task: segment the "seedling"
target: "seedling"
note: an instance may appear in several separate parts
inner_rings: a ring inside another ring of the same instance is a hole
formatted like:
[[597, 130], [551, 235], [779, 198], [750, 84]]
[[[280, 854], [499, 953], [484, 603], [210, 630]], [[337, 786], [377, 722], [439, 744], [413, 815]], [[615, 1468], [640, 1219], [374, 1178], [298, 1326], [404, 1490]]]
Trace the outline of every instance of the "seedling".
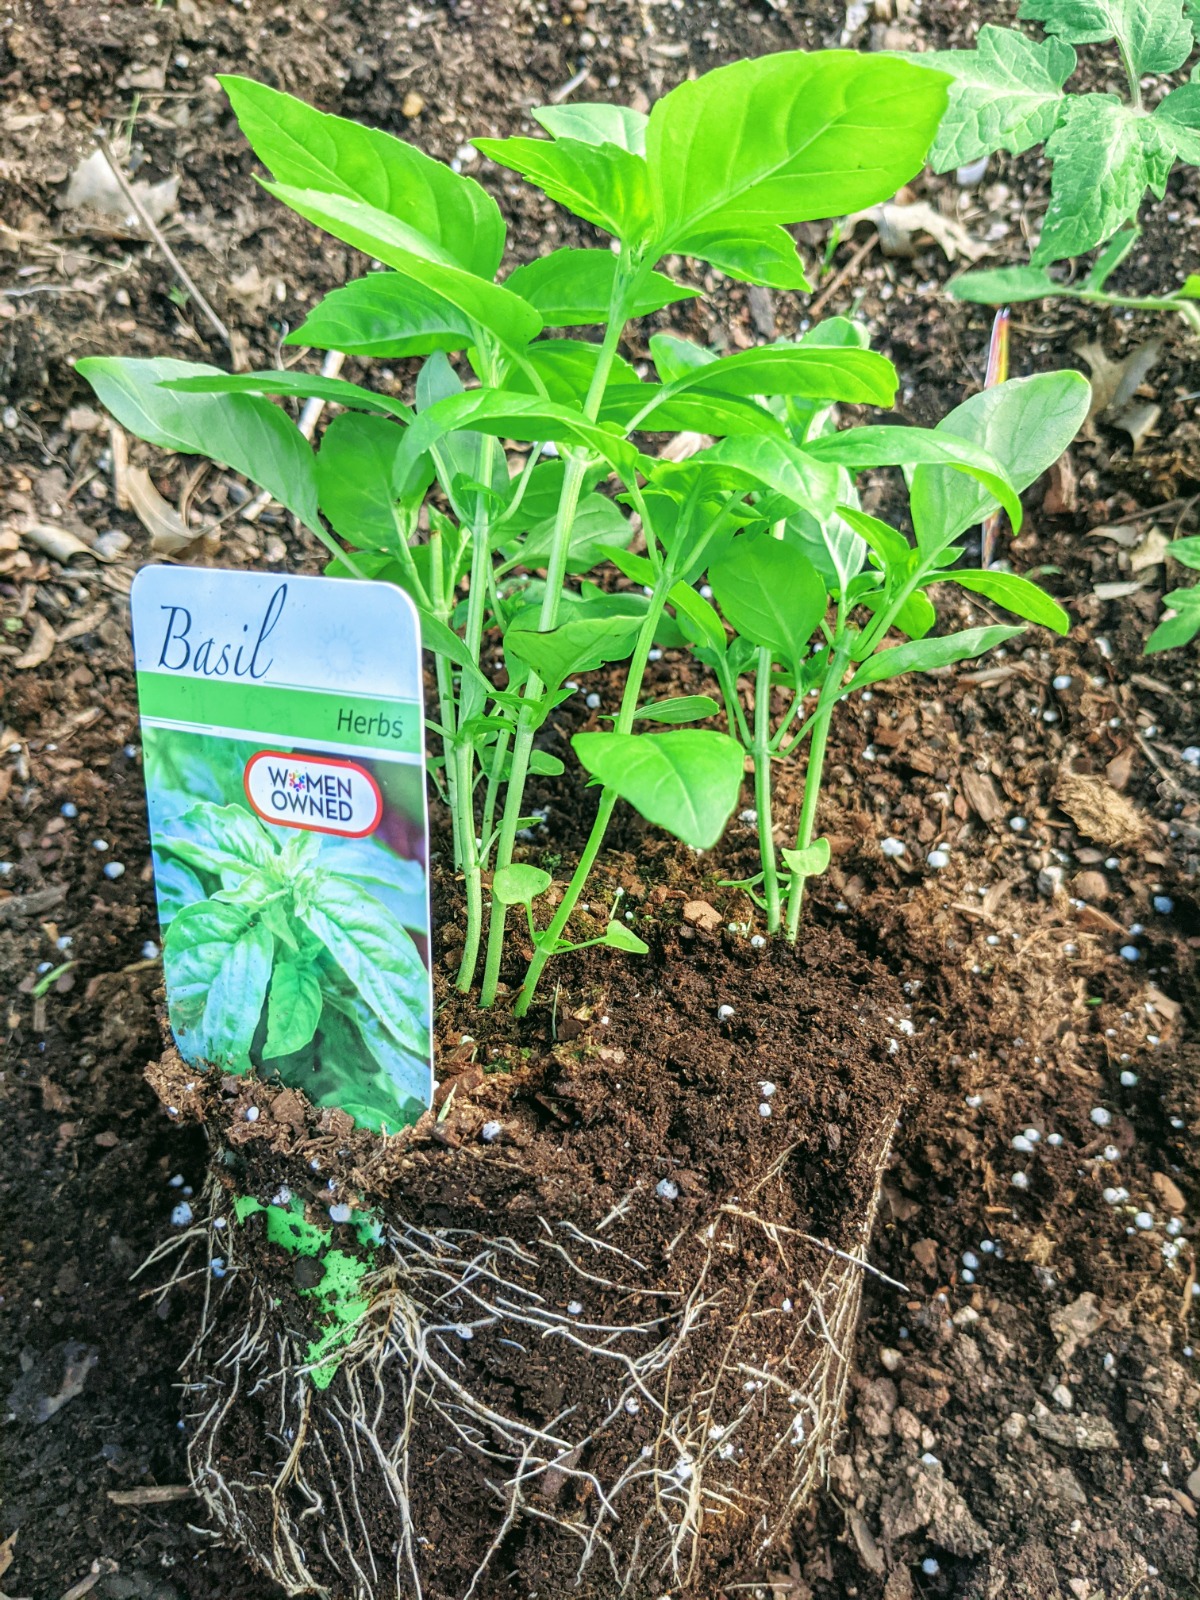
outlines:
[[[509, 906], [523, 907], [535, 954], [516, 1008], [527, 1009], [545, 961], [571, 944], [565, 931], [619, 798], [697, 850], [714, 845], [739, 800], [745, 740], [699, 723], [718, 708], [706, 695], [643, 704], [642, 682], [652, 646], [700, 641], [730, 674], [724, 625], [693, 587], [706, 571], [794, 522], [829, 574], [800, 615], [776, 615], [782, 635], [745, 636], [806, 686], [811, 668], [798, 647], [819, 624], [828, 635], [812, 749], [817, 752], [848, 661], [864, 671], [895, 617], [920, 605], [935, 553], [998, 501], [1019, 525], [1017, 489], [991, 443], [955, 429], [869, 428], [825, 434], [834, 403], [892, 404], [897, 374], [838, 320], [802, 338], [718, 358], [674, 337], [650, 339], [655, 378], [643, 378], [618, 352], [628, 322], [698, 293], [656, 270], [665, 256], [693, 256], [737, 279], [788, 291], [808, 286], [786, 223], [836, 215], [886, 198], [921, 167], [945, 105], [946, 78], [923, 64], [846, 52], [795, 53], [727, 66], [671, 91], [648, 115], [602, 104], [545, 108], [534, 115], [550, 137], [478, 141], [478, 148], [613, 238], [612, 248], [557, 250], [494, 281], [506, 246], [503, 218], [486, 190], [389, 135], [332, 117], [245, 78], [223, 80], [245, 134], [273, 175], [271, 194], [387, 267], [332, 292], [286, 342], [366, 358], [423, 358], [411, 398], [294, 370], [235, 375], [176, 361], [85, 360], [79, 366], [120, 422], [165, 449], [212, 455], [265, 487], [330, 549], [329, 573], [394, 581], [414, 598], [438, 676], [436, 776], [450, 810], [468, 920], [458, 984], [471, 985], [483, 941], [485, 872], [493, 876], [482, 1002], [495, 1000]], [[611, 728], [577, 734], [573, 751], [600, 787], [597, 819], [576, 872], [545, 929], [533, 915], [549, 878], [516, 859], [529, 774], [561, 770], [536, 737], [578, 673], [627, 662], [624, 692]], [[853, 506], [852, 471], [901, 463], [954, 507], [956, 528], [911, 566], [892, 558], [870, 587], [879, 609], [865, 631], [849, 629], [868, 544], [838, 509]], [[321, 895], [291, 858], [267, 864], [253, 891], [277, 895], [309, 932]], [[270, 396], [319, 398], [344, 408], [327, 426], [317, 453]], [[682, 463], [647, 452], [648, 437], [699, 429], [718, 442]], [[237, 1054], [246, 1032], [208, 1027], [209, 997], [197, 1025], [222, 1056]], [[610, 593], [587, 577], [608, 559], [640, 588]], [[631, 951], [645, 946], [613, 917], [598, 941]], [[931, 643], [920, 664], [969, 654], [961, 641]], [[206, 884], [206, 915], [230, 918], [229, 902]], [[631, 511], [639, 520], [646, 553], [631, 554]], [[371, 1015], [385, 1030], [393, 1025], [383, 993]], [[835, 594], [838, 622], [824, 624], [825, 593]], [[762, 600], [771, 602], [774, 573], [758, 573]], [[557, 330], [598, 327], [596, 343]], [[485, 669], [498, 659], [507, 674], [502, 688]], [[731, 124], [729, 107], [755, 108]]]
[[[1189, 644], [1200, 632], [1200, 584], [1167, 593], [1163, 598], [1167, 614], [1150, 635], [1145, 646], [1146, 655]], [[1200, 536], [1174, 539], [1166, 548], [1166, 558], [1191, 569], [1200, 570]]]
[[[1138, 239], [1137, 215], [1147, 189], [1161, 200], [1174, 162], [1200, 165], [1200, 84], [1194, 80], [1160, 95], [1157, 84], [1147, 106], [1143, 83], [1181, 70], [1194, 51], [1199, 13], [1187, 0], [1023, 0], [1018, 18], [1042, 22], [1047, 37], [1040, 44], [1016, 28], [982, 26], [976, 49], [932, 52], [911, 57], [952, 75], [949, 103], [930, 158], [939, 173], [965, 166], [1002, 149], [1018, 155], [1041, 144], [1053, 165], [1050, 202], [1031, 266], [964, 274], [951, 290], [958, 299], [994, 305], [1057, 296], [1116, 306], [1175, 311], [1200, 332], [1200, 276], [1191, 275], [1180, 289], [1156, 298], [1110, 294], [1104, 286]], [[1128, 84], [1128, 98], [1109, 92], [1065, 92], [1077, 64], [1076, 45], [1112, 45]], [[1079, 256], [1112, 240], [1079, 283], [1061, 283], [1045, 270], [1053, 263]]]

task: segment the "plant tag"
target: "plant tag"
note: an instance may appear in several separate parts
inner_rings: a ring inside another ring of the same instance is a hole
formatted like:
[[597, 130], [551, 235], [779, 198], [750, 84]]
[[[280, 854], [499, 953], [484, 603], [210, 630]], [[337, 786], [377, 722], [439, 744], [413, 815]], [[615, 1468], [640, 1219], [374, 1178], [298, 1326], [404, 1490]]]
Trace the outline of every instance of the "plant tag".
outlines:
[[420, 633], [415, 609], [404, 592], [386, 583], [149, 565], [138, 573], [131, 596], [145, 778], [169, 1017], [178, 1048], [188, 1064], [239, 1074], [253, 1072], [303, 1091], [316, 1106], [345, 1110], [364, 1128], [393, 1131], [416, 1120], [432, 1103], [432, 1007], [427, 816]]

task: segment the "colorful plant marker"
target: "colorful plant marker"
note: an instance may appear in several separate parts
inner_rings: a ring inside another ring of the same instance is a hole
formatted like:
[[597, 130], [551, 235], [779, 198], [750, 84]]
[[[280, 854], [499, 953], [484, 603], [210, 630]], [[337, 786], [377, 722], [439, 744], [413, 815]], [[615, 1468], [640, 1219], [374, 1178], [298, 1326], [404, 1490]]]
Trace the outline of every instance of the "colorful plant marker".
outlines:
[[415, 1120], [432, 1103], [430, 920], [420, 632], [413, 604], [401, 590], [384, 583], [149, 565], [138, 574], [131, 596], [146, 786], [169, 1015], [178, 1048], [190, 1065], [265, 1076], [302, 1090], [315, 1105], [346, 1110], [361, 1127], [393, 1131]]

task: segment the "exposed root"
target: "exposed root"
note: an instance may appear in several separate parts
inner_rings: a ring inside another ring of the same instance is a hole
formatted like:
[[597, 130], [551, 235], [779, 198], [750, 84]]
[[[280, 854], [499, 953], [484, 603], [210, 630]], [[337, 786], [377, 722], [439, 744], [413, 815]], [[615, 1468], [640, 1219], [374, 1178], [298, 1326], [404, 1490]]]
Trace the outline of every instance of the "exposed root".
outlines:
[[[378, 1267], [363, 1281], [370, 1305], [340, 1355], [340, 1369], [328, 1389], [313, 1387], [304, 1353], [312, 1329], [289, 1329], [274, 1296], [259, 1234], [224, 1221], [230, 1196], [215, 1178], [205, 1192], [207, 1253], [224, 1261], [225, 1281], [206, 1290], [201, 1325], [185, 1367], [191, 1479], [219, 1524], [260, 1562], [288, 1594], [315, 1593], [336, 1600], [445, 1600], [444, 1551], [432, 1549], [422, 1527], [434, 1472], [476, 1488], [472, 1519], [487, 1527], [453, 1600], [481, 1600], [505, 1574], [506, 1546], [546, 1525], [576, 1551], [576, 1581], [589, 1593], [636, 1597], [686, 1590], [697, 1572], [705, 1530], [736, 1522], [748, 1575], [781, 1543], [824, 1472], [843, 1408], [866, 1260], [892, 1127], [890, 1118], [862, 1159], [875, 1170], [874, 1197], [849, 1251], [770, 1221], [768, 1198], [758, 1191], [753, 1208], [727, 1202], [671, 1241], [669, 1282], [621, 1247], [621, 1207], [603, 1220], [604, 1238], [550, 1217], [531, 1217], [525, 1240], [396, 1220], [384, 1227]], [[544, 1378], [556, 1344], [569, 1348], [596, 1375], [588, 1394], [569, 1392], [543, 1413], [521, 1396], [525, 1366]], [[512, 1376], [514, 1403], [503, 1409], [481, 1398], [483, 1369]], [[750, 1251], [770, 1264], [756, 1280], [722, 1271]], [[717, 1358], [697, 1358], [695, 1333], [724, 1329]], [[192, 1269], [199, 1237], [195, 1231], [177, 1249], [176, 1277]], [[782, 1458], [785, 1492], [762, 1493], [764, 1468]], [[247, 1449], [247, 1417], [266, 1419], [270, 1437]]]

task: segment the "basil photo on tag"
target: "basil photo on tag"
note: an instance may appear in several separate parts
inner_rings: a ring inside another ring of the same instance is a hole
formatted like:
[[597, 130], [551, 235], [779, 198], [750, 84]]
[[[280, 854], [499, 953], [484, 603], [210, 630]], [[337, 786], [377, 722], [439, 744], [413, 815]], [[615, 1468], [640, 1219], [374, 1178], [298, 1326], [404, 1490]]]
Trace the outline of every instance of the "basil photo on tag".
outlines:
[[428, 840], [419, 624], [404, 592], [384, 583], [149, 565], [137, 575], [131, 596], [145, 779], [169, 1018], [178, 1047], [188, 1064], [239, 1074], [253, 1072], [303, 1091], [316, 1106], [342, 1109], [365, 1129], [393, 1131], [416, 1120], [432, 1101], [432, 1066]]

